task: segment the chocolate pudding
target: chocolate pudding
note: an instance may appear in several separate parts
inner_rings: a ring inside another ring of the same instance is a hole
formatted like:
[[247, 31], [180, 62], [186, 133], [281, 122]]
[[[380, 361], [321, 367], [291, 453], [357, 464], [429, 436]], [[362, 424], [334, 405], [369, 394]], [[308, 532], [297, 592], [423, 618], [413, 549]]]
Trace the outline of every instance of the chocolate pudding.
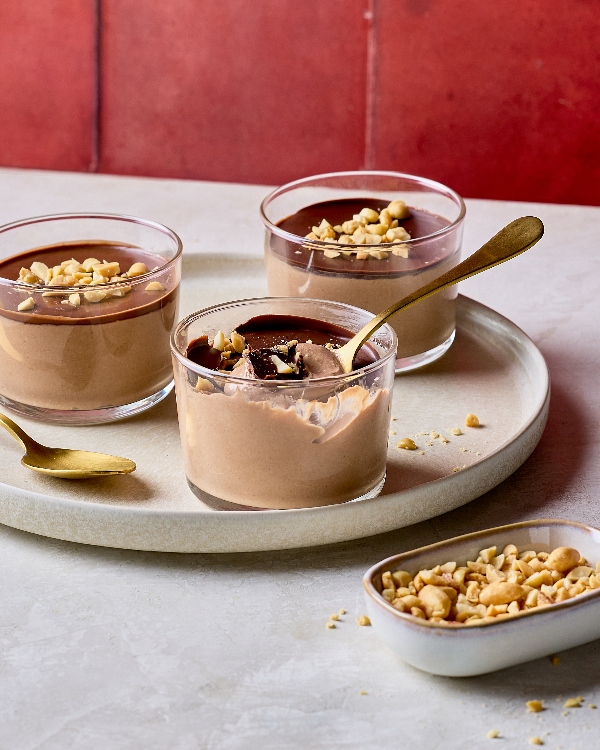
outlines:
[[[444, 273], [458, 262], [460, 250], [460, 233], [442, 231], [452, 223], [442, 216], [395, 201], [390, 202], [365, 198], [352, 198], [315, 203], [278, 222], [277, 227], [293, 237], [281, 236], [272, 231], [268, 233], [265, 253], [270, 294], [334, 300], [358, 306], [376, 315], [406, 295]], [[404, 359], [435, 349], [451, 339], [455, 328], [454, 302], [457, 291], [453, 288], [441, 292], [394, 316], [390, 322], [398, 337], [398, 358]]]
[[[385, 473], [393, 368], [393, 346], [388, 352], [369, 343], [360, 349], [354, 373], [344, 374], [334, 352], [354, 335], [341, 326], [306, 317], [278, 315], [259, 315], [236, 327], [227, 337], [221, 330], [211, 337], [204, 335], [191, 340], [185, 349], [185, 357], [175, 357], [175, 377], [181, 434], [187, 476], [193, 491], [200, 491], [231, 503], [260, 508], [280, 509], [310, 507], [340, 503], [379, 492]], [[193, 369], [184, 363], [194, 363]]]
[[99, 241], [67, 242], [35, 248], [0, 261], [0, 393], [7, 403], [65, 412], [102, 410], [134, 403], [158, 393], [172, 380], [169, 335], [177, 316], [179, 266], [156, 254], [128, 244]]

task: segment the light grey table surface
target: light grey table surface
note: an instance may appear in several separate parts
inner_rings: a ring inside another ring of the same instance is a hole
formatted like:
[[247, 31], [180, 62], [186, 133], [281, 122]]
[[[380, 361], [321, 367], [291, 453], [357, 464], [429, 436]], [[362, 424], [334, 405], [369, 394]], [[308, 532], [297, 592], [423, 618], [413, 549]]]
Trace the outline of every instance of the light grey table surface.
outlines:
[[[525, 256], [462, 284], [460, 290], [512, 319], [532, 337], [549, 363], [553, 388], [549, 423], [539, 446], [522, 468], [495, 490], [452, 513], [389, 534], [327, 547], [280, 552], [231, 555], [186, 555], [133, 552], [66, 543], [0, 527], [0, 750], [204, 750], [374, 748], [443, 748], [449, 750], [527, 747], [530, 736], [542, 736], [546, 747], [583, 750], [600, 748], [600, 710], [589, 709], [588, 702], [600, 704], [600, 642], [563, 653], [555, 667], [546, 658], [483, 677], [460, 679], [435, 677], [406, 666], [379, 641], [371, 628], [357, 626], [355, 617], [364, 612], [360, 578], [367, 567], [386, 556], [463, 533], [530, 518], [559, 517], [600, 525], [599, 483], [600, 365], [600, 208], [469, 200], [464, 252], [468, 254], [510, 220], [524, 214], [537, 214], [546, 224], [546, 238]], [[89, 210], [135, 214], [163, 222], [181, 234], [187, 253], [261, 254], [262, 228], [256, 211], [268, 188], [214, 183], [0, 169], [0, 223], [40, 214]], [[334, 631], [324, 628], [329, 615], [343, 607], [349, 612]], [[525, 701], [543, 698], [548, 709], [540, 714], [526, 713]], [[566, 698], [583, 695], [585, 706], [563, 714]], [[500, 740], [485, 737], [493, 727], [501, 732]]]

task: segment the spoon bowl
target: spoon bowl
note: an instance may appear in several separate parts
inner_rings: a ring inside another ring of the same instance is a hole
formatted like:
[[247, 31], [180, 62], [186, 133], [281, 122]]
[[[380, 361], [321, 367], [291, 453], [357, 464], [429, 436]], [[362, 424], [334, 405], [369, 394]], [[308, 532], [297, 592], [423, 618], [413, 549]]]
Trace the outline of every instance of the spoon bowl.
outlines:
[[26, 452], [21, 461], [23, 466], [37, 472], [64, 479], [79, 479], [132, 473], [136, 468], [136, 464], [129, 459], [102, 453], [71, 449], [53, 448], [42, 445], [29, 436], [14, 422], [4, 415], [0, 414], [0, 426], [4, 427], [21, 445]]

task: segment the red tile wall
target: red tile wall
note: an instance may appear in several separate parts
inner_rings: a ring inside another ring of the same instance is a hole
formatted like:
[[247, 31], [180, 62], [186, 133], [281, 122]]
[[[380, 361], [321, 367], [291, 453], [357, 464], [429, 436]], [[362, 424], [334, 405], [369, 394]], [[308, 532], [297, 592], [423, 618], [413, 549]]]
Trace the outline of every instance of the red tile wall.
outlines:
[[250, 3], [246, 0], [144, 0], [104, 0], [102, 49], [103, 75], [101, 167], [103, 171], [263, 183], [276, 183], [314, 172], [360, 167], [364, 152], [367, 39], [363, 0], [264, 0]]
[[506, 0], [500, 3], [474, 3], [470, 0], [377, 0], [376, 46], [378, 53], [376, 97], [369, 161], [375, 166], [425, 174], [449, 184], [467, 196], [474, 197], [600, 204], [600, 17], [596, 3], [574, 0], [566, 5], [539, 0]]
[[95, 0], [0, 0], [0, 164], [7, 166], [32, 167], [84, 171], [95, 167], [96, 51], [97, 28]]
[[506, 0], [502, 3], [474, 3], [470, 0], [319, 0], [168, 0], [1, 0], [0, 5], [0, 164], [273, 184], [320, 171], [363, 168], [399, 169], [445, 181], [467, 197], [552, 201], [600, 205], [600, 16], [589, 0], [573, 0], [567, 5], [538, 0]]

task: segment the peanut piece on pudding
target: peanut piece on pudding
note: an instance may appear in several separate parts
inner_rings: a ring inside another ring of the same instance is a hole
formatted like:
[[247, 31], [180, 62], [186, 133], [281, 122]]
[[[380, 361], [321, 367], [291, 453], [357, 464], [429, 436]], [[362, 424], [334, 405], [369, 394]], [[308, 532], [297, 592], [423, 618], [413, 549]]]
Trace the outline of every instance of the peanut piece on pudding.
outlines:
[[107, 292], [102, 290], [92, 290], [84, 292], [84, 297], [88, 302], [95, 303], [99, 303], [107, 297]]
[[145, 274], [149, 272], [148, 268], [145, 264], [141, 262], [137, 262], [132, 265], [128, 271], [127, 274], [128, 277], [133, 277]]
[[369, 224], [373, 224], [379, 220], [379, 216], [378, 212], [373, 209], [369, 208], [363, 208], [359, 213], [359, 217], [364, 217]]
[[145, 287], [145, 291], [164, 291], [165, 287], [159, 282], [157, 281], [153, 281], [155, 282], [151, 282]]
[[81, 264], [85, 272], [92, 273], [94, 266], [98, 265], [102, 262], [95, 258], [88, 258]]
[[18, 304], [17, 309], [19, 312], [26, 311], [32, 309], [35, 305], [34, 297], [30, 297]]
[[405, 202], [401, 200], [394, 200], [388, 205], [387, 210], [390, 216], [394, 219], [403, 219], [409, 217], [410, 212]]
[[31, 267], [31, 271], [39, 280], [42, 284], [46, 284], [50, 280], [49, 275], [49, 269], [47, 265], [41, 262], [37, 261], [32, 263]]

